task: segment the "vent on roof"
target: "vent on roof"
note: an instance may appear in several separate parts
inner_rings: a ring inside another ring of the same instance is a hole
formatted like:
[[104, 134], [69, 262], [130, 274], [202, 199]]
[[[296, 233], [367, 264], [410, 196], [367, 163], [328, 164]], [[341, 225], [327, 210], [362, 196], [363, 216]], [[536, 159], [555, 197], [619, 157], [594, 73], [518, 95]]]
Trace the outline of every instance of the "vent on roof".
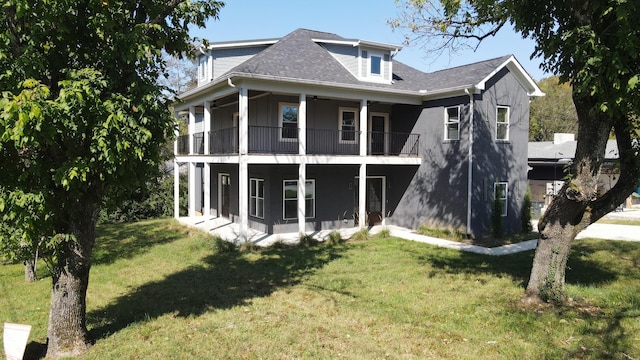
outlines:
[[576, 140], [574, 134], [570, 133], [554, 133], [554, 137], [553, 144], [561, 144], [567, 142]]

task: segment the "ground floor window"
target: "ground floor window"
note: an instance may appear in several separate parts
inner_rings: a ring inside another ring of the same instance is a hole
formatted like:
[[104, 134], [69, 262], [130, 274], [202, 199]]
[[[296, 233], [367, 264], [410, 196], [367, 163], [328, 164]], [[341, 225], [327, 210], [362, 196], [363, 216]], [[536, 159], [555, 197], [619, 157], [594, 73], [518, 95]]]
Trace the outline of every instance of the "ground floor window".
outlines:
[[[298, 216], [298, 201], [297, 203], [298, 184], [298, 180], [285, 180], [283, 183], [283, 219], [287, 220], [290, 219], [296, 219]], [[305, 184], [305, 212], [306, 218], [315, 218], [315, 180], [307, 180]]]
[[264, 217], [264, 179], [250, 178], [249, 211], [249, 215], [255, 217], [263, 219]]
[[508, 200], [508, 182], [496, 182], [494, 185], [494, 199], [499, 202], [501, 211], [501, 216], [507, 216]]

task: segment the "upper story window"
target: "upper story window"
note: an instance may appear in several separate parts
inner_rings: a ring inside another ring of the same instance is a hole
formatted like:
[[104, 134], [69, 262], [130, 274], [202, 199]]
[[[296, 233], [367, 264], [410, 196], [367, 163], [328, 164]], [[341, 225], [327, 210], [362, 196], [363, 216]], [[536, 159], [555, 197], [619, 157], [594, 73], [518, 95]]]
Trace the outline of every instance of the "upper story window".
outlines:
[[364, 81], [384, 82], [385, 83], [390, 81], [391, 65], [391, 58], [388, 53], [380, 52], [375, 52], [367, 50], [361, 50], [360, 54], [361, 60], [361, 70], [360, 74]]
[[376, 76], [382, 76], [382, 58], [381, 56], [372, 54], [370, 57], [370, 64], [369, 71], [370, 69], [370, 74]]
[[460, 136], [460, 106], [451, 107], [445, 108], [444, 123], [444, 132], [445, 130], [444, 139], [447, 140], [459, 140]]
[[356, 137], [358, 122], [358, 110], [354, 108], [339, 108], [339, 122], [340, 142], [356, 142]]
[[496, 140], [509, 140], [509, 126], [510, 108], [507, 106], [497, 106], [496, 117]]
[[279, 133], [281, 141], [294, 141], [298, 139], [298, 104], [290, 103], [279, 103], [279, 123], [280, 131]]

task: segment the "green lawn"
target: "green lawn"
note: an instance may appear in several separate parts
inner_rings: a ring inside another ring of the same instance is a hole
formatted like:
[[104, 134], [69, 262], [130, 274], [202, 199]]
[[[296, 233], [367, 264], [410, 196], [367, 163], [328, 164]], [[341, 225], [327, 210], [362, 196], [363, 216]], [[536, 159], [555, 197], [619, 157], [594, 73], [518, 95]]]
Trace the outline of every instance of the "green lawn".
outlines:
[[[171, 220], [157, 220], [124, 225], [101, 225], [88, 294], [88, 326], [96, 342], [84, 359], [511, 359], [601, 358], [640, 359], [640, 243], [576, 240], [570, 257], [567, 281], [572, 304], [562, 308], [543, 307], [525, 310], [519, 303], [530, 269], [533, 252], [501, 257], [475, 255], [392, 238], [384, 238], [311, 247], [278, 247], [261, 251], [217, 253], [212, 237], [181, 227]], [[24, 283], [22, 265], [0, 265], [0, 320], [33, 325], [30, 350], [45, 342], [50, 278], [31, 284]]]

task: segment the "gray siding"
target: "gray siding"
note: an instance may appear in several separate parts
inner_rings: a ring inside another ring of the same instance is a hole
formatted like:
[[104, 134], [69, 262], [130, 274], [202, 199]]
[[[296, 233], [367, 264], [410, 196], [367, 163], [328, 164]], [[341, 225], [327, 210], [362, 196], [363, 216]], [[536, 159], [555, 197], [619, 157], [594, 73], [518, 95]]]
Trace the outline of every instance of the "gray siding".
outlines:
[[[456, 228], [466, 227], [467, 162], [466, 158], [468, 139], [468, 97], [460, 97], [450, 99], [427, 102], [419, 113], [412, 107], [395, 107], [394, 118], [406, 119], [404, 124], [394, 125], [394, 132], [399, 127], [413, 125], [409, 132], [420, 134], [420, 152], [424, 162], [417, 168], [407, 167], [394, 173], [394, 182], [402, 184], [407, 183], [405, 177], [412, 176], [396, 206], [391, 208], [393, 212], [389, 222], [397, 225], [414, 228], [424, 225], [433, 227]], [[457, 141], [444, 141], [444, 108], [456, 105], [461, 105], [461, 118], [466, 120], [461, 121], [461, 139]], [[402, 192], [401, 188], [392, 190], [396, 193]]]
[[337, 44], [323, 44], [322, 46], [344, 66], [349, 72], [355, 76], [359, 75], [358, 74], [358, 49], [357, 47], [341, 45]]
[[253, 47], [225, 49], [212, 50], [213, 62], [213, 74], [212, 78], [215, 79], [219, 77], [233, 68], [238, 65], [249, 59], [261, 51], [267, 48], [269, 46], [257, 46]]
[[[529, 116], [529, 97], [512, 74], [503, 68], [487, 85], [487, 90], [483, 92], [476, 102], [476, 123], [474, 150], [474, 180], [472, 220], [475, 232], [482, 233], [489, 233], [491, 229], [491, 217], [493, 202], [493, 183], [500, 181], [508, 181], [509, 190], [507, 215], [504, 219], [505, 228], [506, 232], [515, 232], [520, 230], [520, 217], [523, 200], [527, 185], [527, 155]], [[496, 109], [497, 105], [509, 105], [510, 109], [509, 141], [495, 141], [496, 123]]]
[[[424, 161], [418, 169], [397, 167], [390, 176], [392, 182], [399, 183], [401, 189], [391, 188], [394, 194], [402, 193], [398, 202], [388, 208], [393, 211], [389, 223], [414, 228], [423, 225], [456, 229], [469, 232], [475, 236], [490, 235], [493, 200], [493, 183], [507, 180], [509, 188], [507, 216], [503, 218], [506, 232], [517, 232], [520, 228], [520, 214], [526, 186], [527, 164], [527, 146], [529, 115], [529, 98], [512, 74], [505, 69], [494, 76], [483, 93], [474, 97], [474, 134], [473, 157], [472, 216], [471, 229], [467, 229], [467, 204], [469, 128], [469, 98], [465, 96], [443, 100], [426, 102], [410, 132], [420, 134], [420, 152]], [[460, 141], [444, 141], [444, 108], [460, 104], [461, 112]], [[495, 141], [497, 105], [510, 106], [509, 141]], [[393, 118], [408, 119], [404, 122], [392, 121], [392, 131], [401, 131], [411, 125], [416, 111], [409, 107], [395, 107]]]

